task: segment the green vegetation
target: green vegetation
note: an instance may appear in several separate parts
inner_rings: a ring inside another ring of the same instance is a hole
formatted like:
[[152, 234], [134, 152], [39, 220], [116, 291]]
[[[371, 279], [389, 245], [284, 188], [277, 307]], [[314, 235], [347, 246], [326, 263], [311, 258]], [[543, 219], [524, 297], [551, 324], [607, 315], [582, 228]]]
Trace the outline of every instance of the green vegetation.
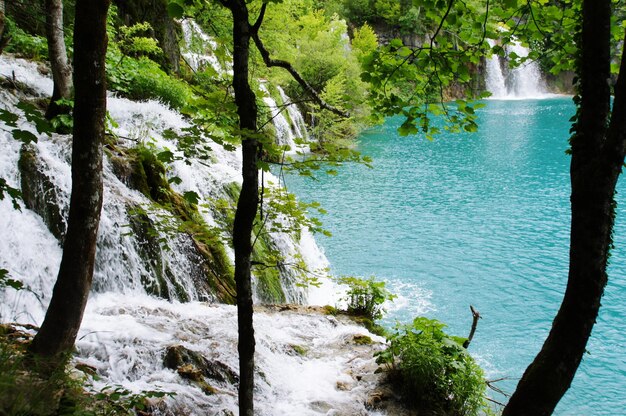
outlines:
[[148, 36], [152, 26], [145, 22], [128, 27], [124, 26], [117, 27], [115, 23], [117, 16], [116, 9], [112, 8], [108, 20], [107, 30], [110, 41], [107, 53], [107, 79], [109, 88], [135, 100], [158, 99], [176, 109], [184, 107], [192, 97], [191, 87], [185, 82], [165, 72], [156, 61], [150, 58], [160, 56], [163, 52], [158, 46], [156, 40]]
[[39, 61], [47, 58], [48, 54], [48, 50], [47, 41], [45, 37], [29, 34], [15, 24], [15, 22], [8, 16], [5, 21], [5, 26], [6, 36], [11, 38], [10, 42], [5, 50], [8, 52], [15, 53], [21, 57]]
[[419, 410], [419, 414], [446, 415], [477, 415], [486, 410], [484, 395], [486, 388], [483, 372], [463, 346], [464, 338], [450, 336], [444, 332], [445, 325], [435, 320], [419, 317], [408, 325], [398, 325], [393, 333], [388, 337], [389, 347], [377, 355], [377, 363], [386, 365], [391, 371], [391, 377], [395, 379], [406, 401], [411, 407]]
[[348, 276], [344, 276], [337, 279], [339, 283], [348, 286], [346, 296], [343, 300], [347, 302], [347, 311], [351, 314], [364, 317], [373, 321], [382, 318], [385, 311], [383, 307], [384, 302], [393, 300], [396, 296], [387, 290], [384, 282], [376, 281], [374, 277], [366, 279]]
[[[151, 146], [140, 146], [124, 150], [113, 147], [111, 159], [116, 175], [153, 201], [153, 205], [145, 207], [131, 207], [131, 220], [130, 227], [143, 243], [143, 253], [148, 264], [161, 264], [161, 249], [168, 250], [163, 236], [179, 233], [188, 234], [193, 241], [195, 249], [205, 260], [202, 265], [205, 282], [197, 282], [202, 287], [206, 284], [221, 302], [234, 303], [235, 289], [232, 266], [226, 253], [221, 230], [205, 223], [198, 206], [198, 195], [194, 192], [187, 192], [181, 195], [173, 190], [169, 184], [177, 178], [168, 179], [166, 175], [167, 167], [163, 160], [169, 160], [170, 151], [161, 151]], [[155, 276], [142, 278], [150, 292], [169, 299], [175, 297], [180, 300], [187, 300], [183, 288], [177, 286], [176, 280], [167, 267], [151, 267], [155, 272]], [[167, 282], [174, 286], [176, 293], [168, 293]], [[167, 212], [167, 216], [159, 214], [160, 210]], [[151, 211], [155, 214], [153, 219], [148, 215]]]
[[0, 329], [0, 415], [12, 415], [49, 416], [55, 415], [74, 416], [131, 416], [148, 409], [148, 401], [174, 395], [173, 393], [158, 391], [148, 391], [134, 393], [120, 386], [108, 386], [96, 391], [90, 387], [90, 377], [94, 370], [88, 366], [78, 364], [74, 365], [67, 360], [65, 365], [50, 372], [45, 363], [26, 354], [26, 348], [32, 337], [24, 330], [33, 330], [31, 326], [21, 327], [15, 325], [1, 324]]

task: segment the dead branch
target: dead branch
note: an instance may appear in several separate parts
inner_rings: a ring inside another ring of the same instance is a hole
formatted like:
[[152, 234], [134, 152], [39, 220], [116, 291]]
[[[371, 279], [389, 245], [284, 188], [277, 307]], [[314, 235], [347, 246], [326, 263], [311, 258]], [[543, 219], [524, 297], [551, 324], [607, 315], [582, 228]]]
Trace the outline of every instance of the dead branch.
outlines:
[[469, 346], [472, 340], [475, 333], [477, 327], [478, 321], [481, 317], [479, 312], [471, 305], [470, 304], [470, 309], [472, 313], [473, 319], [473, 320], [470, 332], [466, 341], [464, 342], [463, 347], [467, 349]]

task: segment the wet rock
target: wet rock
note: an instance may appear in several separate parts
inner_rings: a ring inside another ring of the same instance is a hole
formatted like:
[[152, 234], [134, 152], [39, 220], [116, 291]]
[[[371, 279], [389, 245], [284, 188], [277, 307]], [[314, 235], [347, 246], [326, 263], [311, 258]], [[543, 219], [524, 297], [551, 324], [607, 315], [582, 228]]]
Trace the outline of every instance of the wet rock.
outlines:
[[190, 377], [198, 377], [195, 373], [191, 374], [191, 368], [195, 368], [199, 376], [204, 377], [220, 382], [230, 384], [234, 384], [238, 382], [239, 378], [238, 374], [225, 364], [216, 360], [210, 360], [199, 353], [188, 349], [180, 345], [167, 347], [164, 359], [164, 366], [177, 371], [182, 375], [180, 372], [182, 367], [186, 378], [191, 379]]
[[61, 242], [64, 240], [67, 227], [65, 218], [66, 216], [61, 207], [63, 207], [60, 192], [53, 182], [51, 178], [44, 173], [46, 170], [34, 147], [30, 145], [23, 145], [20, 152], [20, 158], [18, 163], [21, 179], [21, 188], [23, 200], [27, 207], [41, 216], [51, 233]]
[[354, 335], [352, 340], [355, 344], [360, 345], [370, 345], [373, 343], [372, 338], [366, 335], [362, 335], [358, 334], [360, 335]]

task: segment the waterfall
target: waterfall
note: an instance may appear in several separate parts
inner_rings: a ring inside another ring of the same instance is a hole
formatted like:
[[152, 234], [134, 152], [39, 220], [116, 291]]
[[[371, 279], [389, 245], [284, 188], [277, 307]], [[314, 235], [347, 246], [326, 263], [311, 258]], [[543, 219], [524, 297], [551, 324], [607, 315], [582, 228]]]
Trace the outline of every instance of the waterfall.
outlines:
[[215, 54], [218, 46], [211, 36], [206, 34], [198, 24], [193, 19], [184, 19], [180, 22], [183, 34], [184, 46], [181, 50], [182, 55], [193, 71], [203, 70], [208, 66], [212, 67], [219, 76], [232, 70], [226, 67], [220, 62]]
[[[187, 233], [166, 232], [156, 237], [149, 235], [149, 227], [171, 228], [172, 224], [163, 223], [171, 214], [153, 203], [139, 191], [130, 188], [118, 171], [126, 169], [113, 154], [104, 163], [104, 203], [98, 237], [98, 247], [93, 287], [94, 292], [141, 293], [153, 294], [170, 299], [215, 301], [220, 297], [206, 281], [200, 251]], [[170, 138], [171, 134], [183, 136], [190, 125], [180, 114], [155, 101], [137, 103], [110, 95], [108, 99], [108, 112], [119, 125], [115, 132], [123, 139], [116, 145], [125, 152], [137, 143], [156, 149], [169, 149], [178, 159], [169, 165], [168, 178], [181, 178], [170, 185], [177, 193], [195, 192], [199, 197], [198, 204], [202, 218], [209, 227], [220, 227], [220, 219], [216, 216], [215, 201], [228, 199], [227, 187], [241, 183], [241, 153], [228, 151], [218, 145], [210, 144], [211, 161], [184, 159], [175, 139]], [[61, 254], [60, 244], [50, 233], [42, 218], [24, 207], [19, 213], [6, 199], [0, 202], [0, 225], [7, 233], [0, 243], [1, 252], [8, 254], [0, 260], [0, 267], [8, 269], [14, 277], [27, 283], [40, 297], [21, 305], [17, 299], [1, 303], [0, 314], [4, 320], [18, 319], [24, 312], [33, 315], [29, 322], [40, 322], [48, 302]], [[31, 126], [23, 125], [41, 138], [37, 144], [29, 145], [26, 149], [43, 192], [57, 204], [59, 219], [67, 214], [71, 187], [69, 162], [71, 153], [70, 137], [55, 134], [50, 138], [39, 134]], [[299, 258], [312, 259], [307, 268], [313, 271], [326, 267], [325, 258], [317, 246], [311, 243], [308, 229], [303, 229], [299, 236], [278, 232], [269, 233], [268, 244], [281, 250], [286, 263], [295, 263]], [[37, 65], [0, 56], [0, 73], [9, 77], [14, 70], [16, 77], [43, 96], [51, 90], [51, 81], [38, 73]], [[0, 142], [6, 150], [0, 158], [0, 177], [5, 178], [10, 186], [20, 189], [20, 172], [18, 166], [21, 145], [7, 130], [0, 130]], [[306, 300], [305, 291], [298, 286], [295, 275], [287, 268], [280, 271], [286, 302], [301, 302]], [[17, 97], [2, 90], [2, 100], [16, 114]], [[224, 254], [233, 262], [232, 248], [226, 243], [230, 236], [221, 230]], [[266, 181], [278, 184], [279, 180], [266, 172]], [[49, 253], [44, 259], [36, 254], [42, 252]], [[29, 298], [30, 292], [19, 296]], [[299, 243], [306, 240], [306, 248]]]
[[268, 117], [275, 128], [276, 132], [276, 144], [283, 146], [289, 146], [288, 152], [293, 154], [298, 151], [305, 151], [306, 147], [303, 143], [309, 140], [307, 128], [302, 115], [297, 107], [280, 86], [276, 86], [282, 101], [281, 105], [278, 105], [270, 93], [265, 83], [261, 83], [260, 88], [264, 94], [263, 99], [269, 110]]
[[[169, 165], [168, 177], [182, 179], [171, 184], [177, 193], [197, 192], [204, 221], [211, 226], [220, 226], [220, 220], [213, 206], [216, 200], [228, 197], [225, 186], [240, 183], [241, 155], [212, 144], [210, 160], [183, 159], [173, 135], [183, 136], [189, 124], [181, 115], [155, 101], [139, 103], [109, 95], [108, 111], [119, 126], [114, 129], [121, 139], [107, 149], [104, 166], [104, 202], [99, 233], [94, 283], [77, 340], [75, 361], [90, 366], [99, 374], [92, 387], [97, 391], [106, 386], [121, 386], [135, 393], [145, 390], [163, 390], [177, 395], [155, 403], [154, 415], [203, 414], [220, 415], [237, 413], [237, 327], [235, 306], [201, 302], [214, 300], [217, 296], [198, 269], [204, 262], [198, 255], [190, 236], [184, 233], [159, 233], [156, 243], [149, 234], [142, 236], [136, 231], [146, 224], [133, 224], [133, 209], [139, 209], [142, 220], [155, 225], [171, 214], [153, 204], [140, 192], [129, 187], [124, 175], [119, 174], [124, 168], [115, 152], [129, 152], [137, 143], [157, 149], [168, 149], [179, 159]], [[305, 415], [348, 414], [376, 415], [380, 413], [366, 409], [365, 403], [378, 381], [372, 352], [383, 348], [384, 341], [342, 317], [328, 316], [311, 307], [265, 307], [257, 305], [255, 312], [258, 376], [255, 394], [258, 415], [291, 414]], [[0, 289], [0, 321], [40, 324], [50, 298], [62, 254], [61, 245], [41, 216], [23, 206], [18, 212], [6, 198], [0, 201], [0, 268], [7, 269], [11, 277], [24, 283], [29, 290]], [[19, 127], [37, 135], [39, 140], [26, 148], [47, 198], [53, 198], [60, 212], [66, 214], [70, 189], [70, 137], [62, 135], [42, 136], [21, 117]], [[328, 262], [307, 230], [302, 230], [299, 237], [271, 230], [270, 241], [286, 258], [286, 263], [303, 262], [311, 270], [327, 267]], [[51, 80], [38, 72], [36, 64], [2, 55], [0, 59], [0, 76], [15, 76], [38, 96], [47, 96], [52, 88]], [[0, 175], [11, 187], [20, 188], [22, 171], [18, 166], [22, 144], [13, 139], [9, 129], [0, 121]], [[206, 378], [204, 387], [182, 377], [181, 367], [172, 369], [165, 358], [172, 347], [200, 355], [213, 376]], [[0, 89], [0, 106], [17, 114], [18, 94]], [[302, 298], [302, 290], [288, 281], [287, 301]], [[355, 345], [355, 336], [372, 336], [373, 345]], [[266, 183], [279, 181], [266, 173]], [[232, 261], [232, 250], [226, 243], [225, 250]], [[312, 298], [329, 301], [319, 292]], [[281, 278], [289, 280], [289, 274], [281, 272]]]
[[[523, 99], [544, 98], [548, 95], [538, 63], [534, 61], [525, 61], [517, 67], [509, 70], [503, 74], [501, 58], [494, 54], [486, 61], [486, 76], [485, 74], [486, 88], [492, 94], [491, 99]], [[505, 47], [507, 58], [510, 54], [514, 54], [521, 58], [528, 57], [529, 49], [523, 46], [516, 40]], [[496, 45], [494, 40], [488, 40], [490, 46]]]
[[301, 113], [296, 104], [288, 97], [284, 91], [280, 86], [275, 86], [281, 97], [284, 106], [286, 106], [289, 116], [293, 124], [293, 131], [295, 138], [307, 140], [309, 139], [307, 128], [304, 118]]
[[[492, 93], [491, 98], [501, 98], [507, 96], [507, 92], [505, 78], [503, 74], [499, 56], [493, 53], [486, 63], [486, 74], [485, 81], [487, 90]], [[488, 43], [492, 48], [495, 44], [495, 41], [488, 39]]]

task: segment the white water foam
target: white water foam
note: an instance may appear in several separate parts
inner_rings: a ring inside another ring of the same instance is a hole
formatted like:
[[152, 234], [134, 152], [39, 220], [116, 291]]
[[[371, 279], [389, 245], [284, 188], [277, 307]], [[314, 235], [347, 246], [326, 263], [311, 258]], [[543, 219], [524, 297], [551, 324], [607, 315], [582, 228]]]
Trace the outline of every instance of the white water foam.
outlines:
[[[498, 55], [493, 55], [486, 61], [486, 70], [485, 79], [487, 90], [492, 93], [490, 99], [540, 99], [555, 96], [547, 92], [546, 86], [539, 66], [536, 61], [528, 60], [515, 67], [503, 73], [503, 67], [501, 59]], [[526, 58], [529, 53], [529, 49], [521, 45], [519, 41], [515, 40], [510, 44], [506, 45], [505, 49], [508, 57], [511, 53], [520, 58]], [[495, 45], [495, 41], [491, 40], [487, 40], [491, 46]]]
[[182, 51], [182, 55], [185, 60], [193, 71], [197, 71], [202, 70], [208, 66], [212, 67], [216, 71], [218, 75], [232, 74], [232, 68], [227, 64], [222, 64], [217, 57], [215, 53], [218, 46], [211, 36], [205, 33], [199, 25], [193, 19], [184, 19], [180, 22], [182, 28], [184, 44], [185, 46]]

